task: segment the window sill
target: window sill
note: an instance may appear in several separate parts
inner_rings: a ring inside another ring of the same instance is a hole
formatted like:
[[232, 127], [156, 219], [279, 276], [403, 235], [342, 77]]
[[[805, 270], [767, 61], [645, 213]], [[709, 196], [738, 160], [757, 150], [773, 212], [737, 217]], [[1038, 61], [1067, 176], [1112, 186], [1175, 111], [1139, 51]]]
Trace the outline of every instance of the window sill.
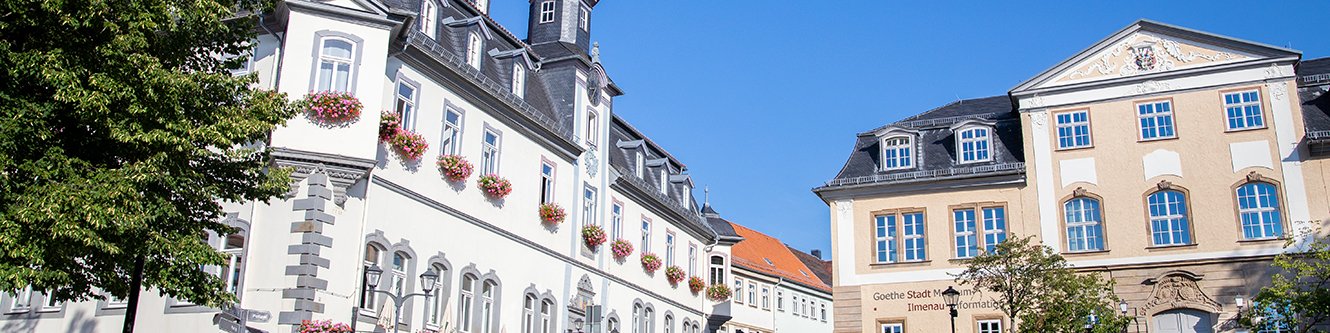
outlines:
[[29, 313], [31, 309], [29, 308], [13, 308], [4, 312], [4, 314], [9, 315], [24, 314]]
[[1197, 247], [1197, 243], [1190, 243], [1192, 244], [1168, 245], [1154, 246], [1150, 246], [1146, 247], [1146, 250], [1151, 252], [1156, 251], [1182, 250], [1185, 249], [1193, 249]]
[[1288, 239], [1284, 237], [1273, 237], [1271, 238], [1263, 238], [1247, 239], [1243, 239], [1237, 240], [1237, 243], [1246, 245], [1251, 244], [1258, 244], [1281, 243], [1287, 241]]
[[1074, 251], [1076, 252], [1069, 251], [1061, 253], [1064, 256], [1092, 256], [1097, 255], [1108, 254], [1111, 250], [1093, 250], [1089, 251]]
[[1261, 130], [1268, 128], [1267, 126], [1261, 126], [1257, 127], [1242, 128], [1234, 129], [1229, 129], [1227, 127], [1224, 133], [1232, 133], [1243, 132]]
[[1055, 149], [1056, 152], [1066, 152], [1082, 150], [1088, 150], [1094, 148], [1094, 144], [1090, 144], [1092, 145], [1073, 147], [1060, 147]]
[[1138, 143], [1154, 142], [1163, 141], [1177, 140], [1179, 138], [1175, 135], [1171, 137], [1161, 137], [1145, 139], [1143, 138], [1138, 140]]
[[899, 267], [918, 266], [922, 266], [926, 265], [931, 264], [931, 260], [922, 260], [918, 261], [907, 261], [887, 263], [874, 263], [869, 266], [871, 267]]

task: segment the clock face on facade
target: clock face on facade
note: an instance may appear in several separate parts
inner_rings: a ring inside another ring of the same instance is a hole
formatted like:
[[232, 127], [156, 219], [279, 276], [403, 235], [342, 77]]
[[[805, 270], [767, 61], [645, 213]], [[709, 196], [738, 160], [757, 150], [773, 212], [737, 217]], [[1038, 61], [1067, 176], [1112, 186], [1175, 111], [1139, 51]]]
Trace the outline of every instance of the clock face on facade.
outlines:
[[590, 103], [594, 106], [598, 105], [600, 101], [600, 94], [605, 84], [602, 79], [604, 75], [602, 69], [597, 65], [591, 72], [589, 77], [587, 90]]

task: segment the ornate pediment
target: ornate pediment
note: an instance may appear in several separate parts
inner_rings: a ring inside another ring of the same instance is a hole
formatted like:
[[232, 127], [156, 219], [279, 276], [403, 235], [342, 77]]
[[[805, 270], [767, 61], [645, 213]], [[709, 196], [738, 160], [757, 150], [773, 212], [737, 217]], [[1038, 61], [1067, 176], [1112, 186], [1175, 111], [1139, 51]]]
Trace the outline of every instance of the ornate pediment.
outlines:
[[1167, 273], [1160, 277], [1148, 279], [1144, 283], [1153, 285], [1153, 289], [1150, 297], [1144, 308], [1151, 312], [1179, 308], [1190, 308], [1216, 312], [1221, 309], [1221, 305], [1203, 291], [1198, 284], [1201, 277], [1188, 272], [1177, 271]]

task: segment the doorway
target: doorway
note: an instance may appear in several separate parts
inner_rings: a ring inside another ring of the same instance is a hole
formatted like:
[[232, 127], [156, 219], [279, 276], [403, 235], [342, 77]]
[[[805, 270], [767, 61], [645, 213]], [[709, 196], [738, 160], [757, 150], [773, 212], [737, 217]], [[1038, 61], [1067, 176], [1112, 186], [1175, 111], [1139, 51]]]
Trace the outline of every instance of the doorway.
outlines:
[[1157, 332], [1162, 333], [1214, 333], [1212, 317], [1210, 313], [1203, 311], [1191, 309], [1175, 309], [1156, 314], [1153, 318]]

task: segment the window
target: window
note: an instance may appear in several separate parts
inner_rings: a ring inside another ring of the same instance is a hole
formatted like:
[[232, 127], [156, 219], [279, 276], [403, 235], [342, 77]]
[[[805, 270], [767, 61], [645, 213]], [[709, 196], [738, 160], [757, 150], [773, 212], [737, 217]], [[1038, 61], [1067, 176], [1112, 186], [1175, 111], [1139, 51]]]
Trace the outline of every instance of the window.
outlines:
[[128, 303], [127, 299], [121, 299], [107, 293], [106, 307], [105, 305], [104, 309], [122, 309], [127, 307]]
[[434, 287], [431, 291], [431, 295], [426, 305], [426, 313], [427, 323], [433, 326], [438, 326], [442, 321], [444, 315], [443, 311], [446, 307], [447, 303], [445, 298], [446, 292], [443, 287], [444, 285], [443, 281], [447, 275], [447, 268], [441, 265], [433, 265], [432, 270], [441, 277], [436, 283]]
[[482, 13], [486, 13], [487, 11], [488, 4], [488, 0], [473, 0], [473, 2], [478, 10]]
[[1175, 137], [1171, 106], [1171, 101], [1158, 101], [1146, 103], [1137, 104], [1140, 126], [1141, 140], [1147, 140], [1162, 139]]
[[665, 267], [674, 266], [675, 239], [675, 234], [671, 231], [667, 231], [666, 238], [666, 248], [664, 256], [665, 256]]
[[668, 314], [668, 312], [664, 318], [665, 333], [673, 333], [674, 320], [672, 316], [672, 315]]
[[26, 312], [32, 308], [32, 301], [33, 291], [30, 285], [21, 290], [18, 290], [16, 294], [11, 295], [11, 301], [7, 310], [9, 313], [22, 312]]
[[523, 306], [522, 329], [522, 333], [536, 333], [535, 322], [535, 310], [534, 308], [536, 300], [534, 296], [535, 295], [527, 294], [524, 299]]
[[749, 282], [748, 287], [748, 295], [747, 299], [750, 306], [755, 307], [757, 306], [758, 299], [757, 294], [757, 283], [753, 282]]
[[1064, 205], [1064, 212], [1069, 252], [1100, 251], [1104, 249], [1104, 237], [1101, 216], [1100, 204], [1097, 199], [1086, 197], [1077, 197], [1067, 201]]
[[325, 38], [321, 40], [319, 66], [316, 76], [317, 91], [329, 91], [350, 92], [349, 85], [354, 69], [355, 44], [347, 40], [336, 38]]
[[617, 240], [622, 239], [622, 232], [623, 208], [622, 204], [616, 201], [612, 203], [611, 236], [613, 240]]
[[987, 161], [991, 161], [990, 148], [991, 144], [990, 137], [990, 129], [983, 127], [973, 127], [966, 129], [962, 129], [958, 136], [958, 141], [959, 163], [970, 163]]
[[541, 160], [541, 183], [540, 187], [541, 193], [540, 200], [540, 204], [553, 203], [555, 191], [555, 167], [549, 162]]
[[658, 188], [661, 194], [668, 194], [668, 171], [666, 166], [662, 166], [660, 172]]
[[597, 148], [599, 130], [598, 129], [599, 122], [596, 113], [588, 108], [587, 113], [586, 133], [585, 133], [587, 145], [593, 149]]
[[925, 227], [924, 216], [922, 212], [914, 212], [902, 214], [903, 234], [904, 243], [905, 261], [921, 261], [927, 259], [926, 252]]
[[421, 13], [421, 22], [419, 27], [421, 32], [433, 38], [435, 37], [436, 25], [437, 6], [433, 1], [427, 0], [422, 2]]
[[511, 90], [513, 94], [519, 97], [524, 97], [525, 80], [526, 76], [524, 67], [519, 63], [520, 58], [514, 58], [514, 61], [512, 73], [512, 83]]
[[499, 166], [499, 160], [501, 137], [498, 133], [486, 127], [483, 136], [483, 142], [481, 162], [481, 171], [485, 174], [498, 174]]
[[1251, 182], [1238, 187], [1236, 195], [1239, 207], [1239, 212], [1244, 239], [1261, 239], [1274, 238], [1283, 236], [1282, 223], [1277, 193], [1275, 186], [1271, 184], [1262, 182]]
[[473, 32], [469, 36], [466, 57], [467, 64], [476, 69], [480, 69], [482, 52], [482, 42], [481, 38], [478, 34]]
[[784, 299], [784, 294], [783, 290], [777, 289], [776, 294], [776, 309], [783, 312], [785, 310], [783, 301]]
[[243, 272], [245, 237], [243, 234], [230, 234], [225, 238], [221, 253], [222, 252], [228, 255], [227, 263], [221, 267], [220, 272], [225, 284], [225, 290], [235, 295], [240, 295], [240, 286]]
[[597, 201], [596, 198], [597, 189], [586, 184], [584, 188], [583, 209], [583, 226], [598, 225], [596, 221], [596, 215], [597, 209], [596, 205]]
[[978, 249], [977, 238], [975, 234], [976, 224], [974, 209], [958, 209], [953, 212], [954, 216], [955, 232], [955, 245], [957, 258], [969, 258], [977, 255]]
[[540, 333], [553, 333], [552, 315], [552, 310], [554, 306], [552, 302], [548, 300], [546, 300], [541, 303], [541, 319], [540, 326], [541, 328]]
[[1058, 148], [1063, 149], [1089, 147], [1091, 143], [1090, 128], [1087, 110], [1082, 110], [1060, 113], [1055, 115], [1057, 136], [1058, 136]]
[[1223, 95], [1227, 121], [1227, 129], [1232, 130], [1259, 128], [1264, 127], [1263, 116], [1259, 94], [1258, 90], [1250, 90], [1241, 92], [1227, 93]]
[[690, 276], [697, 276], [696, 270], [697, 248], [695, 244], [690, 243], [688, 249], [688, 259], [687, 274]]
[[416, 101], [416, 94], [417, 88], [413, 85], [402, 78], [398, 78], [397, 83], [397, 91], [396, 96], [395, 111], [400, 118], [402, 128], [409, 131], [414, 129], [414, 125]]
[[63, 307], [63, 302], [57, 300], [54, 296], [47, 292], [43, 292], [44, 301], [41, 306], [38, 310], [40, 312], [51, 312], [58, 311]]
[[[999, 243], [1006, 240], [1005, 208], [998, 206], [993, 207], [963, 208], [953, 210], [953, 216], [956, 254], [956, 258], [970, 258], [978, 255], [981, 248], [991, 253]], [[977, 220], [976, 209], [982, 214], [982, 221]], [[982, 227], [981, 231], [976, 227]]]
[[490, 281], [486, 281], [482, 284], [481, 325], [481, 332], [488, 333], [493, 333], [494, 303], [494, 294], [496, 291], [497, 285]]
[[989, 320], [981, 320], [977, 321], [978, 333], [1002, 333], [1002, 320], [991, 319]]
[[632, 314], [632, 331], [635, 333], [644, 333], [642, 327], [644, 323], [643, 317], [643, 309], [641, 305], [634, 304]]
[[737, 278], [736, 276], [734, 284], [735, 285], [734, 292], [734, 301], [740, 304], [744, 303], [744, 283], [743, 279]]
[[445, 110], [443, 120], [443, 130], [441, 146], [442, 153], [446, 155], [460, 155], [460, 141], [462, 129], [462, 114], [448, 106]]
[[579, 28], [584, 31], [589, 31], [589, 16], [590, 16], [588, 8], [581, 6], [579, 14]]
[[[366, 274], [362, 279], [360, 301], [359, 308], [372, 312], [375, 305], [375, 293], [371, 291], [368, 285], [368, 275]], [[365, 256], [363, 259], [363, 271], [367, 272], [369, 268], [377, 265], [378, 259], [380, 255], [380, 249], [372, 244], [367, 244], [365, 248]]]
[[761, 308], [764, 310], [770, 310], [770, 290], [769, 286], [763, 285], [761, 289]]
[[886, 323], [881, 325], [881, 333], [904, 333], [903, 324], [899, 323]]
[[641, 244], [642, 246], [641, 253], [649, 253], [650, 251], [651, 222], [651, 220], [644, 217], [642, 221], [642, 235]]
[[826, 303], [819, 303], [820, 311], [820, 320], [824, 322], [827, 320], [827, 312]]
[[643, 319], [643, 326], [640, 332], [646, 333], [650, 333], [654, 332], [654, 309], [649, 307], [644, 310]]
[[896, 242], [896, 215], [880, 215], [875, 217], [875, 238], [876, 258], [878, 263], [893, 263], [897, 261]]
[[725, 261], [723, 257], [719, 256], [712, 256], [710, 260], [710, 284], [725, 284]]
[[459, 301], [458, 305], [459, 317], [458, 327], [461, 332], [471, 332], [474, 315], [474, 289], [477, 282], [475, 277], [470, 275], [464, 275], [461, 282]]
[[882, 142], [882, 159], [883, 170], [889, 170], [908, 169], [914, 167], [912, 157], [913, 145], [910, 137], [891, 137]]
[[555, 18], [555, 1], [543, 1], [540, 6], [539, 24], [548, 23], [554, 22]]
[[1005, 219], [1005, 209], [1002, 207], [987, 207], [983, 209], [984, 218], [983, 222], [984, 246], [986, 252], [994, 252], [996, 245], [1006, 240]]
[[682, 194], [679, 198], [680, 203], [686, 207], [690, 206], [691, 191], [691, 187], [685, 184], [681, 188]]
[[1172, 190], [1164, 190], [1148, 195], [1148, 206], [1153, 246], [1183, 245], [1190, 244], [1190, 232], [1187, 220], [1187, 212], [1185, 195], [1181, 192]]
[[640, 179], [644, 177], [644, 154], [640, 151], [636, 153], [635, 170], [635, 175]]
[[406, 289], [406, 274], [407, 258], [401, 253], [394, 253], [391, 268], [391, 292], [397, 295], [404, 295], [408, 293]]

